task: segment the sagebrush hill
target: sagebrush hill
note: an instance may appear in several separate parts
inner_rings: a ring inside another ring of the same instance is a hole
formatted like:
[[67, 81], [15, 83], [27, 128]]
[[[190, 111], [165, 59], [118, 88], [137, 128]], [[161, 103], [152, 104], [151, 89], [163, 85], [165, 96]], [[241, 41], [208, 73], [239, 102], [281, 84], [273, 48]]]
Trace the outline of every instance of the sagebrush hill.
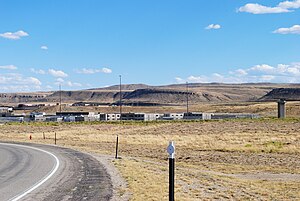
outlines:
[[[300, 100], [300, 84], [282, 84], [260, 83], [234, 84], [211, 83], [207, 84], [195, 83], [191, 83], [187, 88], [186, 84], [179, 84], [160, 86], [151, 86], [143, 84], [132, 84], [122, 85], [122, 91], [121, 95], [123, 104], [134, 105], [184, 105], [188, 97], [190, 104], [213, 102], [211, 103], [230, 102], [268, 101], [273, 101], [282, 98], [289, 100]], [[92, 102], [106, 104], [118, 104], [120, 97], [119, 85], [115, 85], [110, 87], [89, 89], [84, 90], [68, 91], [37, 92], [25, 93], [0, 93], [0, 99], [1, 103], [13, 103], [36, 102], [59, 102], [61, 96], [63, 102], [67, 103], [82, 102]]]

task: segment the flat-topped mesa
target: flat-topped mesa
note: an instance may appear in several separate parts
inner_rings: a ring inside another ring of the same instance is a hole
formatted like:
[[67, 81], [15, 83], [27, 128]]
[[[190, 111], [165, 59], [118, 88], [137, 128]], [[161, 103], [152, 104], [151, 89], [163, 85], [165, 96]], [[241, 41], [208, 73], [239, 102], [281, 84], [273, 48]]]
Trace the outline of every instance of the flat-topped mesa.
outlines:
[[258, 100], [263, 101], [278, 101], [281, 99], [288, 101], [299, 101], [300, 99], [300, 88], [278, 88], [274, 89]]

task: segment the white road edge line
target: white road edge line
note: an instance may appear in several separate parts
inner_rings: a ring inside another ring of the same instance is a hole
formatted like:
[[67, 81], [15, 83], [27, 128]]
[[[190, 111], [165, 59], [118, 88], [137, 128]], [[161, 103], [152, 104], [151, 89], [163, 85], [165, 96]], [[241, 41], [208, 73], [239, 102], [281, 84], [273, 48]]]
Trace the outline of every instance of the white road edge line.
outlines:
[[54, 158], [56, 162], [56, 164], [48, 174], [43, 178], [35, 184], [34, 185], [30, 187], [22, 193], [18, 195], [17, 195], [9, 200], [10, 201], [15, 201], [19, 200], [28, 194], [36, 189], [44, 183], [53, 176], [58, 169], [60, 164], [59, 160], [53, 153], [46, 151], [45, 150], [34, 147], [32, 147], [24, 145], [15, 144], [5, 143], [0, 143], [0, 144], [14, 146], [18, 146], [20, 147], [32, 149], [43, 152], [48, 154]]

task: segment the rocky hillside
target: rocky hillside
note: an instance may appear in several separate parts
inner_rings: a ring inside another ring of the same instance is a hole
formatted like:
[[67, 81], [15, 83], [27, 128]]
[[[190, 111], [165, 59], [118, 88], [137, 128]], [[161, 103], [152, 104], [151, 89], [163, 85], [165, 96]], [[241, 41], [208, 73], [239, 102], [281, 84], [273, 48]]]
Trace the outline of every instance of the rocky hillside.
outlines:
[[291, 101], [299, 101], [300, 99], [300, 88], [278, 88], [274, 89], [268, 93], [259, 100], [264, 101], [278, 101], [279, 99], [283, 99]]
[[33, 102], [38, 101], [45, 98], [54, 92], [36, 92], [34, 93], [0, 93], [0, 103], [18, 103]]
[[[186, 84], [181, 84], [161, 86], [150, 86], [141, 84], [129, 85], [122, 85], [122, 100], [124, 104], [133, 105], [139, 104], [140, 105], [181, 105], [185, 104], [188, 97], [190, 103], [192, 104], [208, 102], [218, 103], [223, 102], [238, 102], [264, 100], [279, 99], [277, 98], [296, 99], [300, 96], [298, 90], [290, 90], [296, 86], [285, 84], [270, 84], [266, 83], [258, 84], [223, 84], [219, 83], [205, 84], [194, 83], [196, 84], [189, 84], [188, 91]], [[41, 93], [30, 93], [8, 94], [0, 94], [0, 102], [5, 103], [43, 102], [59, 102], [61, 94], [62, 101], [65, 103], [84, 102], [89, 102], [105, 104], [118, 104], [120, 98], [119, 85], [109, 87], [74, 91], [61, 91]], [[278, 94], [282, 94], [279, 97]]]

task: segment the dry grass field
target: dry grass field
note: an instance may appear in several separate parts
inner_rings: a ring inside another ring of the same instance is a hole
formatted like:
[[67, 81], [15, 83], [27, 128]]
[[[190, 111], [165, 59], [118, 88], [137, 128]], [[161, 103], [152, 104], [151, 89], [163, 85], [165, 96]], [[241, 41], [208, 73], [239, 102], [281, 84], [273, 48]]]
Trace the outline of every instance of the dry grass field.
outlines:
[[[70, 123], [57, 124], [53, 123], [6, 124], [0, 126], [0, 141], [17, 141], [38, 143], [53, 144], [54, 131], [57, 135], [59, 145], [93, 153], [99, 153], [114, 156], [116, 135], [119, 135], [120, 159], [112, 161], [128, 183], [128, 187], [124, 189], [119, 189], [119, 193], [132, 192], [132, 200], [168, 200], [168, 164], [166, 148], [170, 139], [176, 142], [176, 200], [300, 200], [300, 119], [297, 115], [299, 111], [299, 105], [295, 103], [292, 108], [294, 118], [289, 118], [282, 120], [267, 117], [260, 119], [229, 120], [224, 121], [164, 122], [83, 123], [80, 124]], [[251, 103], [247, 104], [214, 106], [209, 110], [221, 110], [220, 112], [231, 110], [237, 111], [244, 110], [265, 112], [274, 116], [272, 111], [276, 104], [268, 103], [261, 103], [255, 106]], [[197, 108], [205, 108], [210, 109], [205, 104]], [[32, 135], [33, 139], [29, 141], [29, 135]], [[45, 133], [46, 139], [42, 138]]]

